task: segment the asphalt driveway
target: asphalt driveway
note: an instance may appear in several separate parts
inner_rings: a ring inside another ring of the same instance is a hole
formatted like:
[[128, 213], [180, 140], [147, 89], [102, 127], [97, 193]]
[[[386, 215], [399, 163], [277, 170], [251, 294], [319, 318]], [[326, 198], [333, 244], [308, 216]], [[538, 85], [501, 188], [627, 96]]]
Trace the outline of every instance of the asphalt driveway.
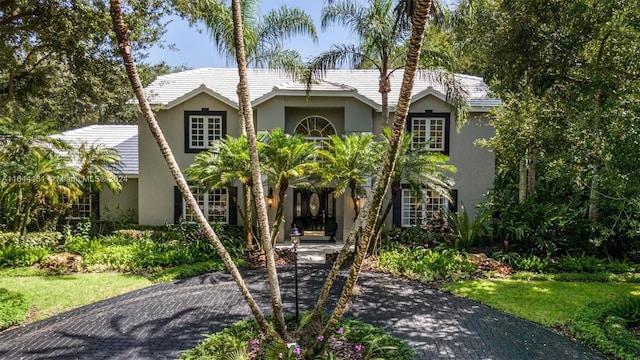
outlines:
[[[83, 307], [34, 323], [0, 333], [0, 359], [176, 359], [183, 350], [193, 347], [207, 334], [213, 333], [236, 321], [250, 316], [250, 312], [230, 276], [225, 273], [218, 272], [178, 281], [157, 285]], [[385, 329], [390, 333], [407, 341], [418, 351], [417, 359], [605, 359], [601, 355], [572, 340], [538, 325], [516, 318], [473, 301], [437, 291], [417, 283], [397, 280], [375, 273], [363, 272], [360, 279], [362, 294], [354, 298], [348, 314]], [[322, 265], [305, 265], [300, 268], [300, 305], [302, 310], [311, 308], [328, 270]], [[245, 270], [244, 274], [247, 283], [264, 310], [269, 313], [268, 291], [262, 270]], [[293, 311], [293, 268], [282, 268], [281, 282], [286, 311]]]

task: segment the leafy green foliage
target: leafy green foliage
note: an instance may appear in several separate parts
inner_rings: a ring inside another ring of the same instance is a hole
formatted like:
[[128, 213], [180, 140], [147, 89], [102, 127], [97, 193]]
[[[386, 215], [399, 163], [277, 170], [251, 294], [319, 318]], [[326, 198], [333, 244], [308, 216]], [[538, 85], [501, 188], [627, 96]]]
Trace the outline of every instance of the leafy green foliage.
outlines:
[[447, 212], [446, 217], [448, 225], [451, 227], [453, 234], [453, 247], [456, 249], [462, 249], [468, 251], [479, 242], [481, 236], [485, 235], [486, 229], [486, 223], [489, 217], [487, 212], [480, 211], [473, 220], [470, 219], [466, 209], [463, 204], [459, 212]]
[[25, 248], [20, 246], [9, 244], [0, 244], [0, 267], [7, 266], [19, 267], [20, 266], [30, 266], [36, 263], [41, 263], [53, 252], [49, 249], [42, 247]]
[[[12, 116], [18, 114], [29, 113], [37, 117], [49, 117], [55, 119], [62, 129], [89, 123], [135, 121], [136, 117], [135, 107], [127, 103], [132, 93], [112, 42], [111, 25], [107, 4], [103, 2], [82, 1], [64, 2], [49, 0], [31, 1], [4, 1], [0, 4], [0, 61], [4, 65], [0, 69], [0, 114]], [[128, 2], [129, 10], [125, 16], [131, 32], [132, 48], [141, 58], [153, 43], [158, 42], [164, 31], [164, 22], [160, 19], [171, 10], [168, 3], [155, 0], [136, 0]], [[147, 73], [159, 70], [153, 67]]]
[[[205, 340], [195, 347], [182, 353], [180, 359], [186, 360], [197, 359], [248, 359], [250, 354], [252, 359], [304, 359], [304, 349], [297, 345], [288, 347], [283, 343], [271, 341], [262, 333], [254, 320], [250, 319], [237, 322], [217, 333], [207, 336]], [[354, 346], [357, 352], [361, 352], [364, 359], [379, 359], [398, 360], [413, 359], [415, 351], [404, 342], [386, 333], [381, 329], [354, 319], [342, 319], [339, 324], [339, 329], [334, 336], [335, 339], [341, 339]], [[325, 356], [320, 356], [315, 359], [338, 359], [337, 354], [330, 350]], [[293, 316], [286, 316], [289, 328], [297, 328]], [[329, 341], [331, 340], [318, 337], [315, 341]], [[307, 315], [302, 315], [303, 322]]]
[[591, 304], [585, 307], [576, 317], [571, 325], [571, 332], [579, 339], [596, 347], [604, 353], [619, 359], [637, 359], [640, 355], [640, 340], [628, 330], [629, 326], [637, 325], [640, 320], [640, 296], [626, 296], [620, 298], [616, 301], [608, 303]]
[[410, 247], [395, 246], [383, 248], [380, 252], [379, 260], [376, 266], [378, 270], [396, 275], [427, 282], [444, 279], [451, 280], [455, 280], [467, 277], [476, 272], [476, 267], [466, 259], [465, 255], [455, 250], [442, 247], [431, 248], [419, 247]]
[[58, 232], [31, 232], [22, 236], [18, 233], [0, 233], [0, 245], [14, 245], [26, 248], [33, 248], [37, 247], [52, 248], [59, 244], [62, 238], [62, 234]]
[[30, 306], [23, 293], [8, 290], [0, 287], [0, 331], [15, 324], [19, 324], [20, 322], [24, 321], [28, 313]]

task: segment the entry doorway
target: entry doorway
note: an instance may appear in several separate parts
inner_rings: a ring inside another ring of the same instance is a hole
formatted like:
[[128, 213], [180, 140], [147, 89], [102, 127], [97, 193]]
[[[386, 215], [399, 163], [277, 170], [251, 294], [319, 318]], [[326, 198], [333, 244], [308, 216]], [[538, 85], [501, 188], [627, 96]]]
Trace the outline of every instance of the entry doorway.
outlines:
[[336, 219], [336, 200], [333, 188], [326, 188], [304, 189], [294, 189], [293, 203], [294, 215], [293, 222], [302, 234], [301, 241], [308, 240], [329, 240], [333, 241], [336, 234], [338, 225]]

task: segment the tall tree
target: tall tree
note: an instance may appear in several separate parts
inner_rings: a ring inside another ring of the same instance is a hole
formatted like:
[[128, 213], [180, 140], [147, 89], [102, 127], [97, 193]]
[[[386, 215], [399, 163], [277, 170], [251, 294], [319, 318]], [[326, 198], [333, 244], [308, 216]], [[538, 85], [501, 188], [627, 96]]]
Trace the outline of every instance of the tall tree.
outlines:
[[274, 253], [272, 248], [267, 211], [264, 196], [257, 144], [257, 140], [253, 117], [253, 112], [251, 103], [248, 83], [242, 11], [240, 0], [232, 0], [233, 28], [233, 37], [239, 77], [238, 91], [240, 107], [242, 111], [247, 136], [250, 159], [250, 167], [254, 186], [252, 190], [256, 199], [257, 215], [262, 244], [265, 254], [267, 273], [267, 280], [271, 294], [271, 301], [276, 331], [283, 338], [288, 339], [286, 328], [278, 278], [275, 263]]
[[[136, 114], [127, 103], [132, 94], [126, 83], [123, 70], [111, 42], [111, 35], [108, 31], [109, 17], [106, 3], [83, 0], [64, 1], [44, 0], [13, 1], [0, 1], [0, 61], [3, 65], [0, 69], [0, 113], [14, 118], [25, 112], [39, 116], [44, 115], [57, 121], [60, 129], [78, 126], [85, 123], [135, 121]], [[130, 2], [132, 16], [128, 20], [131, 24], [131, 38], [136, 44], [137, 53], [142, 54], [154, 43], [158, 41], [164, 30], [160, 18], [169, 11], [167, 2], [156, 0], [136, 0]]]
[[[297, 51], [286, 49], [286, 42], [297, 36], [310, 36], [315, 43], [317, 39], [316, 28], [310, 15], [298, 8], [292, 8], [285, 5], [271, 10], [265, 14], [260, 14], [260, 0], [242, 0], [241, 5], [241, 13], [244, 23], [243, 34], [247, 65], [249, 66], [283, 70], [289, 72], [295, 77], [299, 76], [304, 69], [304, 63]], [[215, 44], [219, 53], [231, 61], [236, 62], [236, 49], [234, 41], [234, 28], [231, 4], [222, 0], [201, 0], [196, 2], [186, 1], [179, 6], [187, 17], [194, 21], [203, 21]]]
[[191, 192], [189, 186], [178, 165], [148, 102], [145, 97], [144, 90], [138, 74], [131, 47], [131, 43], [128, 39], [129, 29], [125, 24], [119, 0], [110, 0], [110, 12], [113, 23], [113, 29], [116, 36], [119, 51], [123, 59], [129, 80], [143, 115], [173, 177], [181, 193], [187, 204], [193, 211], [195, 219], [207, 238], [211, 240], [237, 285], [242, 295], [249, 306], [261, 329], [267, 334], [275, 339], [281, 338], [279, 334], [270, 326], [246, 285], [239, 271], [228, 252], [210, 225], [200, 209], [194, 196]]

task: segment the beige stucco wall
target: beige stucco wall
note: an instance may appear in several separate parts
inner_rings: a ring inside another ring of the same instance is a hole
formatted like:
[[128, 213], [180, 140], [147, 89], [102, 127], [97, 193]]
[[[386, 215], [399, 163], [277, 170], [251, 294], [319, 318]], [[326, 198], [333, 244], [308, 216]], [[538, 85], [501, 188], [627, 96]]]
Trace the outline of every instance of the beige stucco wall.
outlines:
[[[303, 96], [279, 96], [264, 102], [254, 109], [257, 131], [264, 131], [279, 127], [291, 133], [300, 120], [307, 116], [316, 115], [325, 117], [331, 121], [340, 135], [358, 132], [371, 132], [378, 135], [381, 130], [381, 115], [369, 106], [354, 98], [338, 96], [332, 97], [307, 98]], [[469, 121], [458, 133], [455, 122], [455, 114], [452, 114], [450, 125], [450, 163], [458, 167], [458, 173], [453, 175], [458, 193], [458, 204], [463, 203], [473, 216], [476, 204], [483, 200], [482, 194], [492, 187], [496, 157], [491, 152], [474, 146], [475, 139], [492, 137], [493, 130], [479, 114], [471, 114]], [[139, 119], [140, 186], [138, 192], [139, 223], [161, 225], [174, 219], [173, 196], [174, 182], [144, 120]], [[201, 94], [171, 109], [158, 112], [157, 118], [180, 166], [184, 171], [192, 162], [196, 154], [184, 152], [184, 111], [196, 111], [206, 108], [213, 111], [227, 111], [227, 133], [237, 137], [240, 132], [237, 110], [205, 94]], [[336, 213], [339, 225], [338, 233], [345, 237], [352, 225], [353, 211], [348, 193], [336, 200]], [[434, 96], [428, 96], [411, 105], [410, 112], [422, 112], [429, 110], [436, 112], [452, 112], [450, 105]], [[293, 215], [293, 190], [289, 189], [285, 202], [285, 223], [278, 237], [280, 241], [288, 237]], [[274, 220], [276, 202], [268, 215]], [[392, 214], [389, 215], [388, 224], [392, 223]]]
[[455, 180], [454, 189], [458, 189], [458, 210], [463, 203], [471, 218], [475, 217], [476, 206], [484, 200], [483, 196], [493, 185], [495, 166], [495, 154], [483, 148], [478, 147], [475, 143], [477, 139], [489, 138], [495, 134], [494, 129], [488, 125], [488, 120], [485, 115], [478, 113], [468, 113], [468, 121], [458, 131], [454, 111], [449, 104], [433, 96], [429, 95], [412, 104], [410, 108], [410, 112], [422, 113], [428, 110], [435, 112], [451, 112], [449, 150], [450, 164], [454, 165], [459, 171], [451, 176]]
[[110, 221], [131, 221], [137, 224], [138, 220], [138, 178], [129, 178], [123, 185], [121, 192], [115, 193], [107, 187], [105, 185], [100, 193], [99, 205], [100, 203], [100, 219]]
[[[161, 225], [167, 222], [173, 222], [174, 216], [174, 190], [175, 183], [144, 119], [139, 118], [139, 177], [140, 181], [139, 196], [139, 223], [149, 225]], [[227, 121], [227, 134], [237, 137], [240, 133], [240, 127], [237, 110], [204, 93], [192, 98], [168, 110], [163, 110], [156, 113], [156, 118], [173, 153], [181, 169], [185, 170], [193, 161], [196, 153], [185, 153], [184, 111], [197, 111], [207, 108], [211, 111], [226, 111]]]

